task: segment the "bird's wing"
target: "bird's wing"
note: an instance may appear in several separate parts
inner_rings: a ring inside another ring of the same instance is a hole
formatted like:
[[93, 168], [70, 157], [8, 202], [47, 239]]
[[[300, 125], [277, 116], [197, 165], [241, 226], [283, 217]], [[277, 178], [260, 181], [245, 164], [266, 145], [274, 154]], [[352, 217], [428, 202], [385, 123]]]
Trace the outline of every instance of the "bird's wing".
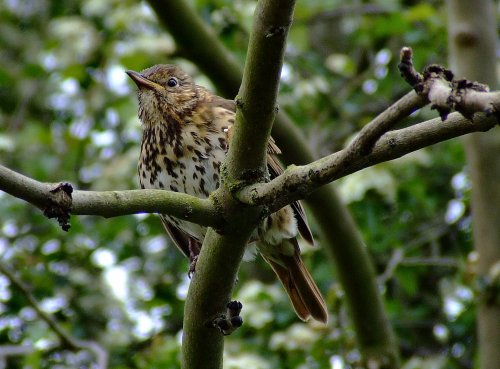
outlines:
[[177, 247], [186, 257], [190, 258], [189, 240], [190, 236], [186, 233], [181, 230], [177, 227], [164, 216], [160, 216], [160, 217], [165, 229], [169, 235], [171, 239]]
[[[312, 245], [314, 244], [314, 239], [311, 232], [304, 209], [300, 201], [297, 201], [290, 204], [294, 212], [297, 222], [298, 229], [303, 239]], [[273, 140], [271, 143], [272, 137], [269, 142], [267, 159], [269, 173], [272, 180], [282, 174], [283, 168], [277, 160], [274, 154], [269, 154], [269, 148], [274, 142]]]
[[211, 100], [212, 98], [212, 103], [214, 107], [220, 107], [230, 111], [234, 113], [236, 112], [236, 103], [234, 100], [230, 100], [211, 94], [210, 95]]
[[[283, 173], [283, 168], [277, 158], [277, 155], [281, 154], [281, 151], [272, 137], [270, 137], [267, 149], [267, 163], [271, 181]], [[297, 221], [299, 232], [304, 239], [305, 240], [312, 245], [314, 241], [303, 206], [299, 201], [297, 201], [290, 204], [293, 210]], [[212, 95], [213, 97], [212, 103], [214, 107], [228, 110], [234, 113], [236, 112], [236, 104], [234, 100], [228, 100], [221, 97]], [[232, 134], [231, 126], [226, 129], [227, 139], [228, 143], [230, 143]]]

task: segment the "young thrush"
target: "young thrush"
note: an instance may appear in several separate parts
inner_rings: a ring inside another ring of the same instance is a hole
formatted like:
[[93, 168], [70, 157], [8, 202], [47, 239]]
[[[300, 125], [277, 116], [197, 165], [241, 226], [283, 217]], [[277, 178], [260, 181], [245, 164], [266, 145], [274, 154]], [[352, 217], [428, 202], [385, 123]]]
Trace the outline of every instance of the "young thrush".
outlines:
[[[204, 198], [219, 187], [220, 168], [228, 150], [231, 129], [235, 121], [236, 102], [222, 98], [195, 84], [190, 76], [175, 65], [156, 65], [140, 72], [130, 71], [126, 72], [138, 87], [139, 117], [142, 123], [143, 135], [138, 171], [142, 188], [170, 190]], [[262, 221], [252, 237], [261, 255], [269, 263], [283, 285], [299, 318], [305, 320], [311, 317], [322, 322], [327, 322], [327, 309], [320, 292], [301, 259], [296, 236], [299, 231], [305, 240], [312, 244], [313, 240], [302, 206], [297, 202], [279, 210]], [[167, 231], [178, 248], [192, 261], [196, 258], [206, 232], [206, 227], [162, 214], [161, 219]], [[271, 179], [283, 172], [274, 155], [281, 153], [271, 139], [268, 146], [268, 168]]]

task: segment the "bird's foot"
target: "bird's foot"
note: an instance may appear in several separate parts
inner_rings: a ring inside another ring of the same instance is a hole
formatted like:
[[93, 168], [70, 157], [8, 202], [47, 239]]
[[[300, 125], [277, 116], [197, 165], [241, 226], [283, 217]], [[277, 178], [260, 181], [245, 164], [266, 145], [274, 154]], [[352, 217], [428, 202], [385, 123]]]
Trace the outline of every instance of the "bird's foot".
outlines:
[[200, 252], [200, 243], [197, 241], [190, 238], [188, 243], [189, 247], [189, 259], [190, 263], [188, 273], [188, 277], [191, 278], [194, 273], [195, 273], [197, 260]]
[[198, 257], [198, 255], [194, 256], [189, 258], [190, 262], [190, 263], [188, 271], [188, 277], [191, 279], [196, 270], [196, 265]]

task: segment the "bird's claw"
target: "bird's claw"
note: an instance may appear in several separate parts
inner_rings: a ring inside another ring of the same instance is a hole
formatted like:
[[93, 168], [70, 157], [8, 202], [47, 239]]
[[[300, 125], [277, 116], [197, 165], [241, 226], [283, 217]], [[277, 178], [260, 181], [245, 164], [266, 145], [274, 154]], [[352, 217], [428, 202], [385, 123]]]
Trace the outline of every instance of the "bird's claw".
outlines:
[[190, 263], [188, 272], [188, 276], [190, 279], [196, 270], [196, 265], [197, 261], [200, 251], [200, 243], [190, 238], [188, 242], [189, 252], [189, 259]]
[[191, 257], [190, 258], [190, 263], [188, 271], [188, 276], [190, 279], [195, 272], [196, 270], [196, 265], [198, 257], [198, 255]]

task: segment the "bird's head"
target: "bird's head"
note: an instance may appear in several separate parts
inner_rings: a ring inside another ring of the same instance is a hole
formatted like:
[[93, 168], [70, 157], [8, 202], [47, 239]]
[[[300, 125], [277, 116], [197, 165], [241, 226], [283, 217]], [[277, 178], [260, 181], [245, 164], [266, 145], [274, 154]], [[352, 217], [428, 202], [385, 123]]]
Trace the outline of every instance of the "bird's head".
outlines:
[[130, 70], [126, 71], [129, 77], [134, 81], [138, 88], [139, 112], [139, 117], [144, 125], [167, 124], [173, 119], [180, 122], [183, 116], [188, 113], [195, 107], [197, 100], [197, 93], [196, 86], [191, 77], [180, 68], [174, 65], [156, 65], [139, 72], [141, 73]]

